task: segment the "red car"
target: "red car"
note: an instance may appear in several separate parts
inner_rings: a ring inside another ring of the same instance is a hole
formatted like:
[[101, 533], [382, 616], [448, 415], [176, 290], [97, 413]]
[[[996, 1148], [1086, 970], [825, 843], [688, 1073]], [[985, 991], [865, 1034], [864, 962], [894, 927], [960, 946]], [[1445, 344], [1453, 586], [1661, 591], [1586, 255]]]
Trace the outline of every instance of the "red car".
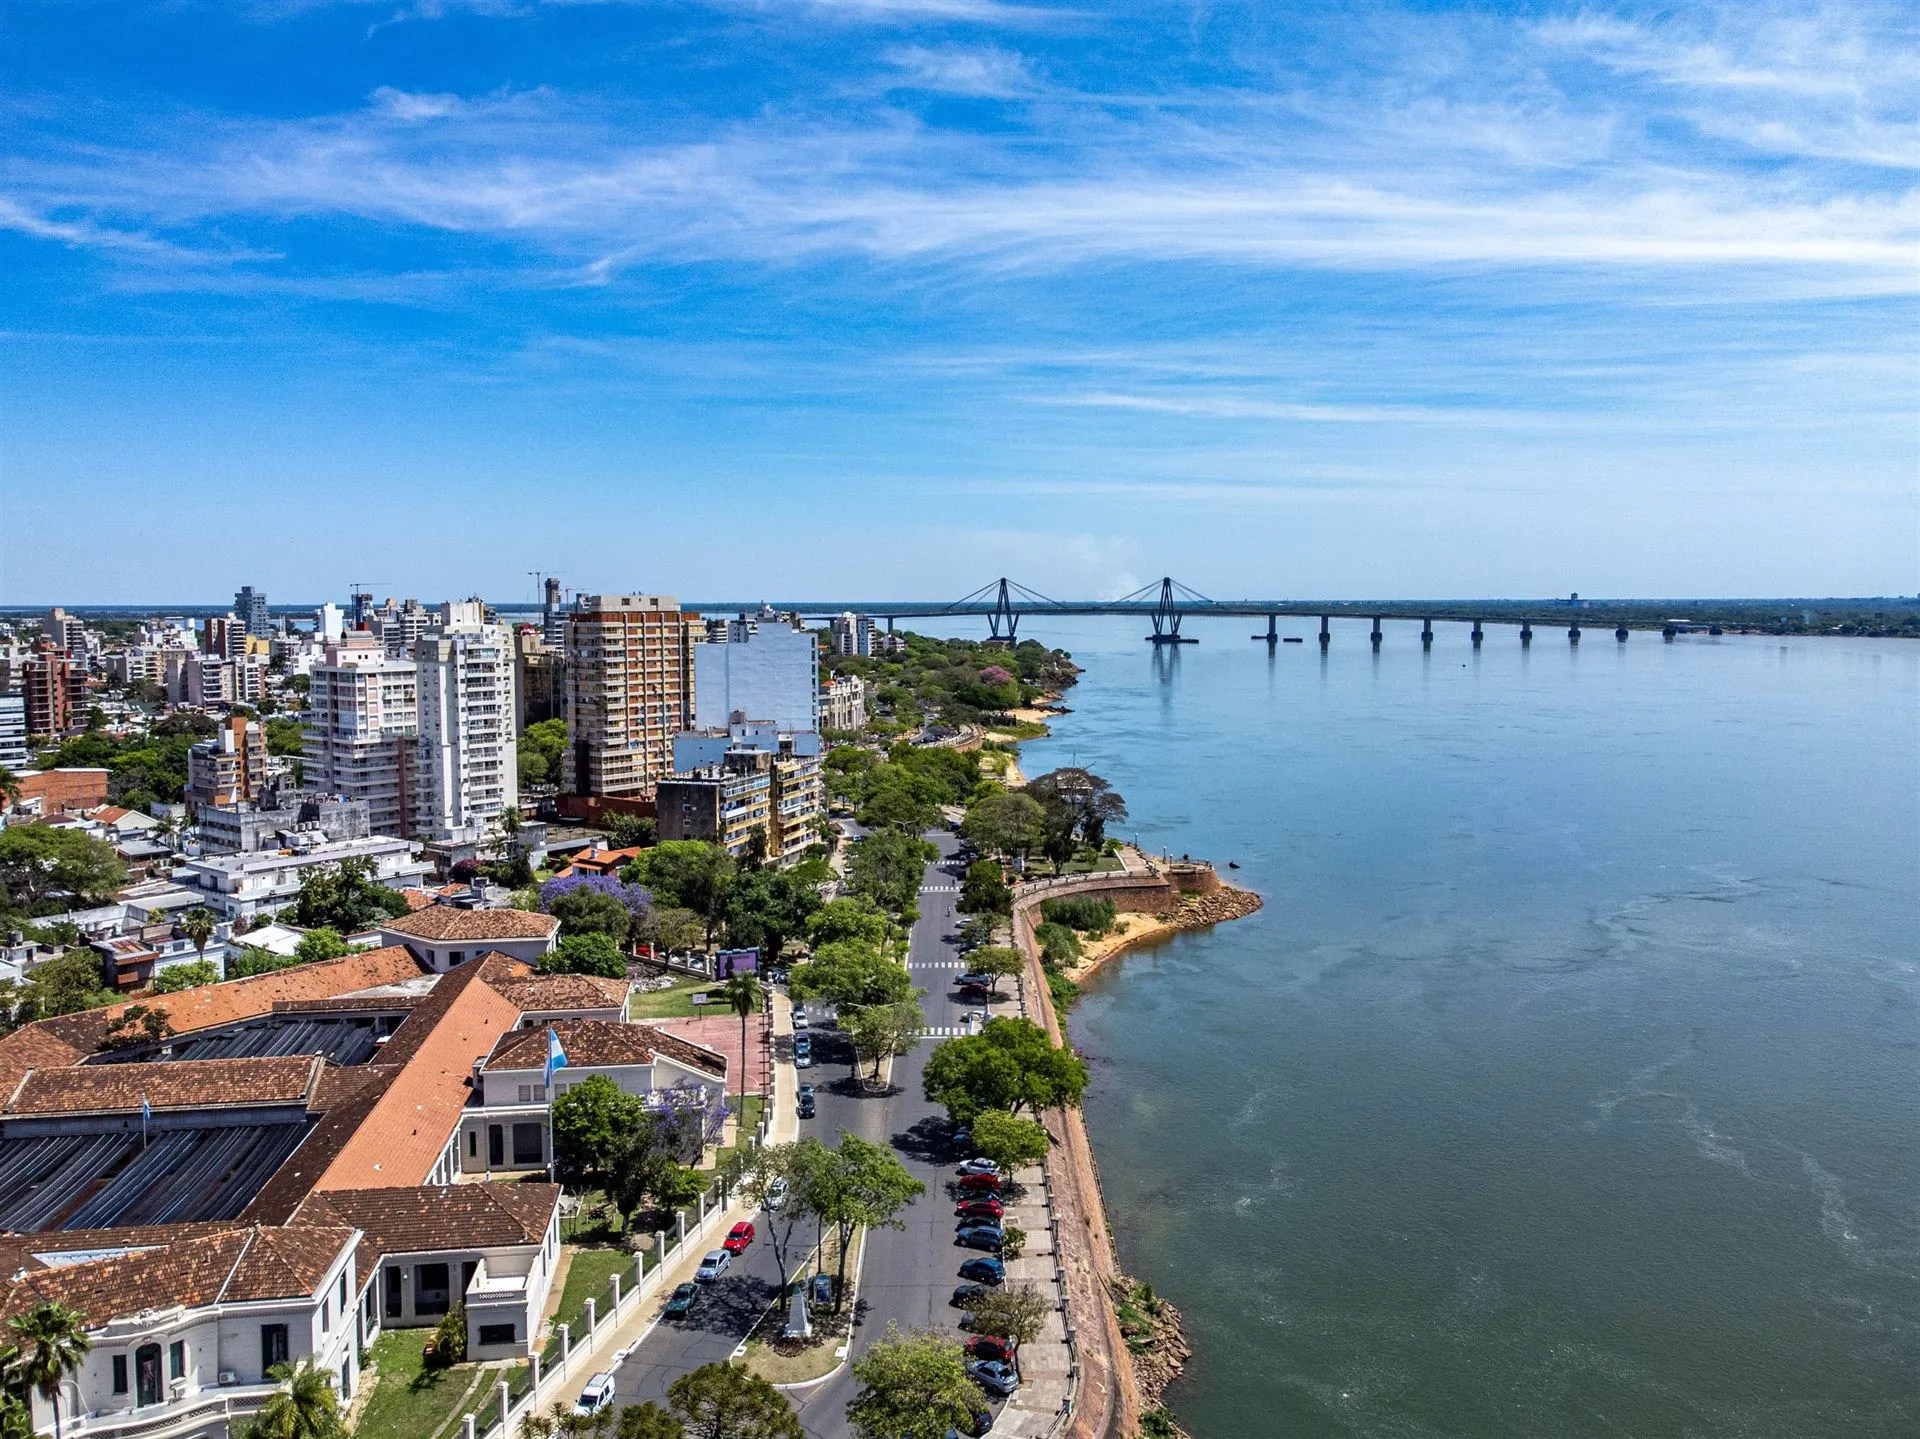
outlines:
[[984, 1360], [997, 1360], [1013, 1364], [1017, 1346], [1012, 1340], [983, 1334], [969, 1336], [965, 1343], [965, 1352], [969, 1358]]
[[1000, 1220], [1004, 1213], [1004, 1205], [1000, 1199], [991, 1197], [965, 1199], [956, 1205], [955, 1216], [964, 1218]]
[[1002, 1187], [1000, 1175], [979, 1173], [960, 1176], [955, 1182], [955, 1188], [964, 1192], [994, 1195], [999, 1193]]
[[753, 1242], [756, 1233], [754, 1225], [749, 1222], [742, 1221], [733, 1226], [723, 1244], [723, 1248], [733, 1254], [740, 1254]]

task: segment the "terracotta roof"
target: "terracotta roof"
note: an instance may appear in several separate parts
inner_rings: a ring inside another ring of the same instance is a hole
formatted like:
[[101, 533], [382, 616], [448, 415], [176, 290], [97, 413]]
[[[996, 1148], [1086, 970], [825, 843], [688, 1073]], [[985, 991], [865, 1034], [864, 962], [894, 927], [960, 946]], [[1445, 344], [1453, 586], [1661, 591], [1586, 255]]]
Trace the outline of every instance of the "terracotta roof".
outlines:
[[534, 974], [494, 982], [493, 987], [518, 1006], [522, 1012], [614, 1008], [624, 1011], [631, 989], [629, 981], [577, 974]]
[[627, 847], [616, 849], [602, 849], [596, 853], [582, 852], [572, 856], [569, 866], [561, 875], [578, 872], [597, 874], [615, 873], [644, 852], [644, 847]]
[[[0, 1323], [50, 1299], [70, 1306], [85, 1314], [90, 1329], [150, 1309], [178, 1305], [197, 1307], [215, 1303], [311, 1296], [354, 1237], [351, 1227], [307, 1224], [280, 1228], [254, 1225], [176, 1240], [112, 1258], [30, 1269], [14, 1278], [0, 1298]], [[71, 1242], [73, 1235], [39, 1236], [33, 1252], [50, 1253]], [[141, 1231], [108, 1231], [120, 1236]]]
[[489, 1052], [501, 1034], [518, 1022], [519, 1010], [486, 982], [524, 968], [495, 957], [461, 967], [443, 978], [424, 1001], [416, 1005], [384, 1049], [381, 1068], [399, 1068], [311, 1188], [327, 1191], [419, 1185], [427, 1179], [456, 1127], [468, 1099], [474, 1062]]
[[33, 1070], [26, 1074], [0, 1109], [5, 1117], [139, 1112], [143, 1096], [154, 1112], [248, 1105], [302, 1103], [311, 1095], [325, 1063], [319, 1056], [293, 1056], [77, 1066]]
[[727, 1068], [725, 1058], [715, 1052], [645, 1025], [597, 1020], [564, 1020], [514, 1031], [500, 1039], [482, 1067], [490, 1071], [526, 1071], [542, 1069], [547, 1059], [549, 1031], [557, 1031], [569, 1064], [580, 1068], [651, 1064], [657, 1055], [724, 1077]]
[[324, 1067], [308, 1101], [309, 1111], [323, 1112], [337, 1107], [365, 1094], [376, 1086], [383, 1086], [389, 1076], [380, 1073], [381, 1067], [373, 1065], [338, 1066], [328, 1063]]
[[450, 905], [437, 904], [383, 922], [380, 927], [385, 932], [433, 942], [454, 941], [491, 941], [550, 937], [557, 929], [560, 921], [554, 916], [515, 909], [471, 909]]
[[297, 1213], [296, 1222], [353, 1226], [363, 1231], [375, 1255], [428, 1252], [448, 1247], [452, 1235], [463, 1248], [481, 1248], [542, 1243], [562, 1194], [558, 1186], [521, 1182], [326, 1191], [310, 1196]]
[[91, 1051], [91, 1047], [82, 1048], [61, 1037], [50, 1027], [55, 1021], [43, 1021], [22, 1028], [0, 1039], [0, 1090], [10, 1094], [28, 1070], [76, 1064]]
[[406, 901], [411, 912], [426, 908], [436, 903], [435, 895], [431, 891], [415, 888], [403, 888], [399, 892]]

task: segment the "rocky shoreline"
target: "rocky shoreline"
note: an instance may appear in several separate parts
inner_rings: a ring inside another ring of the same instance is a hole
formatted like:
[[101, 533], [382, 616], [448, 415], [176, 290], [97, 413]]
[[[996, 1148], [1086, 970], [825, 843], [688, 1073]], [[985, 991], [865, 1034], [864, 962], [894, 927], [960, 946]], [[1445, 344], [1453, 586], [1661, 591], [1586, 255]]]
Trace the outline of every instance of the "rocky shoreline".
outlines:
[[1124, 910], [1119, 918], [1125, 922], [1121, 934], [1093, 942], [1083, 959], [1066, 973], [1075, 984], [1083, 983], [1109, 963], [1141, 945], [1179, 932], [1202, 929], [1252, 914], [1265, 904], [1256, 892], [1223, 883], [1220, 888], [1208, 894], [1186, 897], [1176, 911], [1163, 915]]

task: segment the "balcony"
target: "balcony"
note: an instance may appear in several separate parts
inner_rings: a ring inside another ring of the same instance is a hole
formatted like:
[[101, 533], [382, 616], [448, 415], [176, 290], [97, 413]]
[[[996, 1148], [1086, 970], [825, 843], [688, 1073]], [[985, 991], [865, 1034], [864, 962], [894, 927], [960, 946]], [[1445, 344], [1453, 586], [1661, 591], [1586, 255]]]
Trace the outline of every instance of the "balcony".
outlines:
[[[103, 1439], [170, 1439], [177, 1435], [206, 1432], [216, 1420], [252, 1416], [279, 1388], [275, 1383], [202, 1389], [164, 1403], [109, 1413], [93, 1412], [75, 1416], [63, 1414], [62, 1434], [69, 1436], [99, 1436]], [[183, 1388], [185, 1381], [172, 1381]]]

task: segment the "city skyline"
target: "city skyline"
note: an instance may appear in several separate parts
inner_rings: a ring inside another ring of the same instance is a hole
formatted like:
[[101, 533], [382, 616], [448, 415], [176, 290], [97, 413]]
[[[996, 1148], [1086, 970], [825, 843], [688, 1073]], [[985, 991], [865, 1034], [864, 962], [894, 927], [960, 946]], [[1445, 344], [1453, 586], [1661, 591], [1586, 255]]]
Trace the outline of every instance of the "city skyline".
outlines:
[[536, 567], [583, 589], [634, 587], [674, 594], [958, 595], [1003, 572], [1054, 595], [1116, 595], [1168, 572], [1216, 595], [1829, 595], [1909, 592], [1920, 503], [1913, 480], [1915, 147], [1907, 105], [1920, 60], [1892, 5], [1580, 6], [1091, 12], [984, 0], [738, 5], [262, 4], [16, 8], [9, 20], [9, 153], [0, 184], [10, 406], [0, 525], [10, 536], [0, 604], [220, 603], [238, 582], [316, 603], [357, 581], [385, 595], [531, 597]]

